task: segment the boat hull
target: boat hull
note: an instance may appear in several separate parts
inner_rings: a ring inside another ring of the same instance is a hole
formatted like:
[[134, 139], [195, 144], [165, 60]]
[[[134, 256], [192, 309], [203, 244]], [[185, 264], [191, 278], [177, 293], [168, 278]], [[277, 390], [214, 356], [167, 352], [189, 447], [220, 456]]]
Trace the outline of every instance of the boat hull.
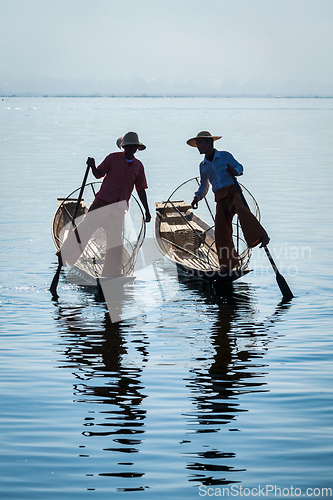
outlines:
[[[65, 263], [64, 268], [65, 274], [68, 281], [79, 286], [90, 287], [99, 287], [104, 280], [112, 279], [102, 276], [104, 262], [106, 250], [106, 239], [104, 230], [100, 227], [92, 236], [81, 255], [73, 266]], [[145, 237], [145, 225], [143, 212], [136, 198], [132, 194], [129, 205], [129, 209], [126, 213], [123, 231], [123, 244], [121, 277], [126, 281], [133, 278], [134, 269], [138, 254]], [[77, 199], [76, 195], [78, 191], [77, 189], [65, 198], [58, 198], [58, 207], [53, 217], [51, 230], [53, 239], [57, 250], [59, 250], [63, 242], [73, 228], [73, 223], [72, 218], [74, 213], [78, 214], [74, 222], [74, 227], [80, 222], [89, 209], [82, 198], [81, 203], [76, 211]], [[85, 189], [90, 188], [95, 196], [96, 186], [101, 182], [95, 182], [86, 185]]]
[[177, 263], [176, 265], [178, 272], [189, 277], [198, 278], [212, 283], [215, 282], [225, 283], [229, 283], [233, 282], [251, 272], [251, 269], [238, 270], [234, 270], [227, 275], [223, 274], [218, 270], [214, 270], [205, 272], [194, 268], [191, 268], [185, 265]]
[[182, 201], [172, 202], [168, 202], [162, 203], [155, 203], [156, 210], [154, 222], [154, 239], [157, 246], [162, 255], [175, 264], [179, 273], [186, 276], [207, 281], [212, 283], [216, 282], [223, 283], [231, 283], [252, 271], [246, 265], [242, 265], [226, 274], [220, 271], [215, 245], [215, 237], [214, 226], [210, 226], [203, 220], [194, 214], [189, 205]]

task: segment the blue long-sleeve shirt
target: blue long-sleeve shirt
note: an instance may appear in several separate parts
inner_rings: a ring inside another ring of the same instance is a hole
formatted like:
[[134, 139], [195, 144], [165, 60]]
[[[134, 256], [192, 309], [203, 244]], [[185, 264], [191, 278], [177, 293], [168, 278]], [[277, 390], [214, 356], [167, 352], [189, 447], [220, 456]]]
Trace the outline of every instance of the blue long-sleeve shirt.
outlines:
[[195, 194], [199, 201], [206, 196], [209, 189], [209, 182], [210, 182], [214, 193], [219, 189], [233, 184], [232, 176], [226, 171], [228, 164], [235, 169], [238, 175], [243, 175], [243, 166], [228, 152], [215, 150], [214, 158], [213, 157], [212, 163], [205, 158], [200, 164], [200, 184], [199, 188]]

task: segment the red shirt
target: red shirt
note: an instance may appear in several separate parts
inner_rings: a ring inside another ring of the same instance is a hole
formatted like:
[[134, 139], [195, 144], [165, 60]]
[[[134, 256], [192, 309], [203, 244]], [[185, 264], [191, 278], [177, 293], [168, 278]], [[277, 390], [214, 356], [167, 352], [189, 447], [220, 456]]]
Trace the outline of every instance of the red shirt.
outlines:
[[100, 189], [96, 195], [96, 198], [108, 203], [114, 203], [125, 200], [128, 202], [135, 185], [137, 192], [148, 188], [143, 165], [135, 156], [131, 162], [126, 161], [124, 152], [116, 152], [108, 155], [98, 167], [98, 170], [105, 176]]

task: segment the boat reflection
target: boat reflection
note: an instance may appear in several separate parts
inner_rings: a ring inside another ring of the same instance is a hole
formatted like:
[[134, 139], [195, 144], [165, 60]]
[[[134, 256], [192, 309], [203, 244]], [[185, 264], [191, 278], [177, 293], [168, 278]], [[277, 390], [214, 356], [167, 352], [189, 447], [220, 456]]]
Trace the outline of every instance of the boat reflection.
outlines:
[[[191, 435], [192, 449], [195, 442], [199, 442], [200, 451], [192, 451], [187, 454], [195, 460], [187, 463], [187, 469], [194, 472], [189, 476], [189, 481], [207, 485], [225, 485], [238, 482], [232, 478], [232, 473], [244, 471], [246, 469], [238, 469], [227, 464], [236, 457], [235, 453], [223, 449], [224, 441], [222, 426], [228, 431], [238, 431], [236, 422], [238, 413], [249, 411], [241, 406], [241, 394], [266, 391], [264, 356], [270, 343], [274, 340], [274, 325], [289, 308], [291, 303], [280, 303], [271, 317], [262, 322], [255, 322], [256, 304], [251, 286], [245, 283], [234, 285], [212, 286], [202, 281], [189, 280], [180, 276], [184, 286], [196, 292], [207, 305], [215, 305], [215, 314], [210, 333], [211, 344], [215, 352], [208, 364], [204, 363], [201, 356], [193, 361], [194, 366], [190, 370], [190, 375], [186, 382], [192, 396], [193, 410], [185, 414]], [[207, 435], [214, 432], [216, 436], [206, 451], [202, 452], [202, 436], [197, 439], [195, 435], [206, 433], [207, 443], [211, 442]]]
[[[172, 321], [172, 308], [161, 306], [151, 326], [149, 317], [141, 321], [134, 319], [113, 324], [105, 311], [102, 319], [88, 318], [85, 305], [74, 307], [57, 303], [57, 321], [60, 334], [60, 357], [58, 366], [70, 368], [76, 379], [74, 386], [74, 402], [88, 404], [82, 434], [88, 440], [83, 443], [85, 457], [95, 456], [88, 476], [118, 478], [118, 482], [109, 485], [119, 491], [142, 491], [158, 479], [147, 479], [156, 460], [167, 461], [163, 451], [156, 457], [153, 453], [150, 459], [145, 438], [153, 432], [157, 436], [173, 432], [160, 426], [152, 430], [147, 427], [147, 412], [144, 403], [146, 397], [165, 391], [166, 386], [152, 380], [143, 385], [143, 375], [152, 355], [156, 357], [155, 334], [166, 335], [171, 323], [177, 339], [174, 349], [186, 349], [190, 341], [195, 347], [195, 354], [186, 357], [187, 375], [183, 380], [188, 391], [192, 408], [184, 413], [179, 406], [179, 419], [185, 419], [187, 426], [183, 441], [182, 454], [186, 480], [195, 485], [225, 485], [241, 481], [235, 473], [246, 470], [232, 466], [236, 456], [229, 431], [237, 432], [237, 418], [240, 413], [248, 411], [242, 400], [242, 394], [266, 390], [264, 357], [270, 345], [276, 338], [275, 324], [290, 307], [290, 303], [278, 305], [273, 315], [261, 322], [257, 322], [256, 300], [253, 287], [243, 282], [218, 289], [207, 283], [178, 276], [180, 293], [186, 295], [189, 304], [198, 303], [202, 312], [210, 321], [208, 330], [198, 332], [196, 321], [192, 323], [193, 331], [184, 336], [181, 324], [178, 330]], [[172, 383], [176, 384], [175, 393], [179, 390], [180, 381], [171, 377], [168, 381], [168, 393], [172, 394]], [[196, 346], [196, 340], [202, 333], [206, 343]], [[228, 432], [229, 444], [226, 449], [224, 430]], [[172, 362], [169, 366], [173, 376], [175, 366]], [[158, 278], [163, 279], [162, 270]]]
[[[135, 342], [134, 351], [139, 359], [136, 365], [123, 360], [130, 348], [123, 334], [123, 324], [111, 322], [110, 316], [106, 311], [98, 329], [96, 329], [96, 321], [88, 323], [85, 317], [85, 306], [71, 307], [58, 305], [58, 314], [56, 318], [61, 330], [61, 345], [63, 354], [58, 366], [72, 369], [77, 382], [73, 385], [74, 402], [89, 404], [92, 408], [84, 419], [82, 435], [86, 438], [101, 438], [80, 446], [85, 452], [80, 457], [88, 457], [93, 454], [102, 452], [111, 452], [112, 459], [104, 460], [108, 465], [112, 464], [111, 471], [86, 474], [89, 476], [96, 476], [127, 478], [143, 477], [145, 473], [132, 471], [133, 462], [117, 462], [116, 458], [128, 454], [138, 453], [145, 429], [146, 410], [141, 407], [142, 401], [146, 398], [145, 389], [141, 382], [141, 374], [148, 355], [146, 338], [144, 334], [138, 335]], [[142, 490], [140, 486], [128, 491]], [[115, 472], [119, 465], [123, 466], [119, 472]], [[100, 411], [96, 405], [103, 405]]]

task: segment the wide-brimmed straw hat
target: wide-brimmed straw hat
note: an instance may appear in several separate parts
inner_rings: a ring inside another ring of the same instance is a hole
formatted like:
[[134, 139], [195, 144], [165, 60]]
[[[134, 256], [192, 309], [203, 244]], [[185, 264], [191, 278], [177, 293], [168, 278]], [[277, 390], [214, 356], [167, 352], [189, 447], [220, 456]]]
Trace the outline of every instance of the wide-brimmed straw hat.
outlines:
[[191, 138], [185, 142], [189, 145], [193, 147], [196, 147], [196, 140], [199, 138], [206, 138], [213, 139], [213, 141], [215, 141], [221, 138], [223, 136], [212, 136], [210, 132], [206, 131], [202, 131], [198, 133], [196, 137]]
[[143, 150], [147, 147], [139, 141], [138, 134], [135, 132], [127, 132], [123, 137], [119, 137], [116, 142], [117, 146], [121, 149], [123, 147], [127, 145], [137, 145], [139, 150]]

